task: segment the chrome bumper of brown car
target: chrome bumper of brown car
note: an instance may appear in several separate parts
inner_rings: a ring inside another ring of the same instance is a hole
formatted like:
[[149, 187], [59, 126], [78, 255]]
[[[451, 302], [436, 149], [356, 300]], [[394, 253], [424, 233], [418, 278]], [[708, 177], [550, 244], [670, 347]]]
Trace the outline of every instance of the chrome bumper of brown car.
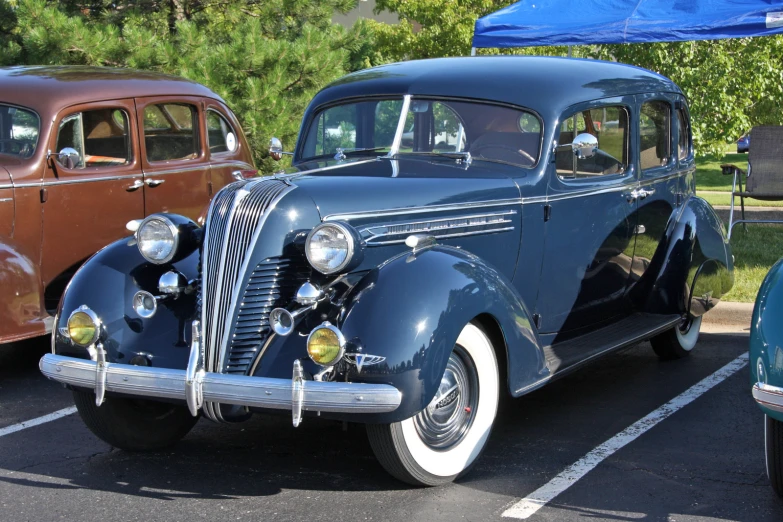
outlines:
[[292, 379], [258, 377], [207, 372], [203, 371], [203, 353], [196, 322], [194, 326], [190, 361], [186, 370], [146, 367], [106, 362], [103, 346], [96, 344], [97, 361], [47, 354], [40, 360], [39, 368], [46, 377], [72, 386], [95, 390], [97, 404], [101, 405], [106, 391], [147, 398], [180, 399], [186, 401], [192, 414], [196, 416], [204, 403], [208, 401], [218, 403], [262, 408], [291, 410], [295, 427], [301, 422], [301, 411], [353, 413], [381, 413], [393, 411], [401, 404], [402, 393], [392, 385], [380, 384], [329, 382], [304, 380], [301, 365], [298, 360], [294, 362]]
[[774, 386], [759, 382], [753, 385], [752, 394], [757, 403], [774, 411], [783, 413], [783, 388]]

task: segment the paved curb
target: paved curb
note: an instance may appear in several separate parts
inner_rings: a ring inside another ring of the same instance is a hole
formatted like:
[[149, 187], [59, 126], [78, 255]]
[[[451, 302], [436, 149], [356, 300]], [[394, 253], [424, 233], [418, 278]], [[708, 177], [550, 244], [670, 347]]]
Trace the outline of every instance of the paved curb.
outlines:
[[716, 307], [705, 314], [704, 319], [705, 322], [713, 325], [726, 325], [746, 327], [750, 327], [754, 303], [742, 303], [736, 302], [720, 301]]

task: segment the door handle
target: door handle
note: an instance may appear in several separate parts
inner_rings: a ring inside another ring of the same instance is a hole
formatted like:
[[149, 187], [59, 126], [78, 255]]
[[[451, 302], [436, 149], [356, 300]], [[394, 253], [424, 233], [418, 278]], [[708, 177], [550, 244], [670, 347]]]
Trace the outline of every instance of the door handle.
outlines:
[[144, 186], [144, 183], [140, 180], [136, 180], [133, 184], [125, 188], [126, 191], [131, 192], [135, 191]]
[[156, 187], [164, 183], [165, 181], [166, 180], [154, 179], [148, 179], [144, 182], [150, 187]]
[[629, 203], [631, 203], [635, 201], [635, 200], [641, 197], [640, 190], [641, 189], [635, 189], [632, 191], [624, 194], [626, 198]]
[[241, 181], [245, 179], [240, 170], [236, 170], [232, 172], [232, 176], [234, 180]]

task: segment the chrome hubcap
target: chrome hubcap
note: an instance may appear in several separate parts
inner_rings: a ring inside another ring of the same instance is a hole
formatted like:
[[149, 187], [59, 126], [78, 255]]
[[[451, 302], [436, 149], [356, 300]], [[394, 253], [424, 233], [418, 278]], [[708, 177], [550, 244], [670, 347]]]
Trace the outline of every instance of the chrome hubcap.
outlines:
[[468, 432], [475, 414], [478, 401], [478, 378], [470, 357], [462, 347], [457, 345], [450, 356], [447, 366], [434, 399], [425, 409], [414, 417], [414, 423], [421, 440], [434, 449], [444, 450], [460, 442]]

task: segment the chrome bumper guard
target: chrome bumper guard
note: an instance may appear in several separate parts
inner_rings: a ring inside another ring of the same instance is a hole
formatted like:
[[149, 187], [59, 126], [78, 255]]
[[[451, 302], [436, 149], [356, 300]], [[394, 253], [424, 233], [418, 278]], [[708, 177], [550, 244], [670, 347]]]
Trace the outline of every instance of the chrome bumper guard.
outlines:
[[102, 347], [98, 346], [98, 361], [80, 359], [52, 354], [45, 354], [39, 364], [41, 372], [50, 379], [77, 387], [92, 389], [96, 391], [96, 404], [101, 405], [105, 391], [150, 398], [180, 399], [186, 401], [191, 412], [195, 417], [205, 401], [226, 404], [263, 408], [292, 410], [294, 427], [301, 423], [301, 411], [353, 413], [381, 413], [393, 411], [401, 404], [401, 391], [391, 385], [379, 384], [309, 381], [303, 379], [301, 364], [295, 360], [292, 379], [269, 378], [206, 372], [203, 368], [203, 353], [198, 322], [194, 321], [191, 354], [187, 370], [145, 367], [105, 362]]
[[757, 403], [774, 411], [783, 413], [783, 388], [769, 385], [764, 383], [759, 382], [753, 385], [752, 394]]

